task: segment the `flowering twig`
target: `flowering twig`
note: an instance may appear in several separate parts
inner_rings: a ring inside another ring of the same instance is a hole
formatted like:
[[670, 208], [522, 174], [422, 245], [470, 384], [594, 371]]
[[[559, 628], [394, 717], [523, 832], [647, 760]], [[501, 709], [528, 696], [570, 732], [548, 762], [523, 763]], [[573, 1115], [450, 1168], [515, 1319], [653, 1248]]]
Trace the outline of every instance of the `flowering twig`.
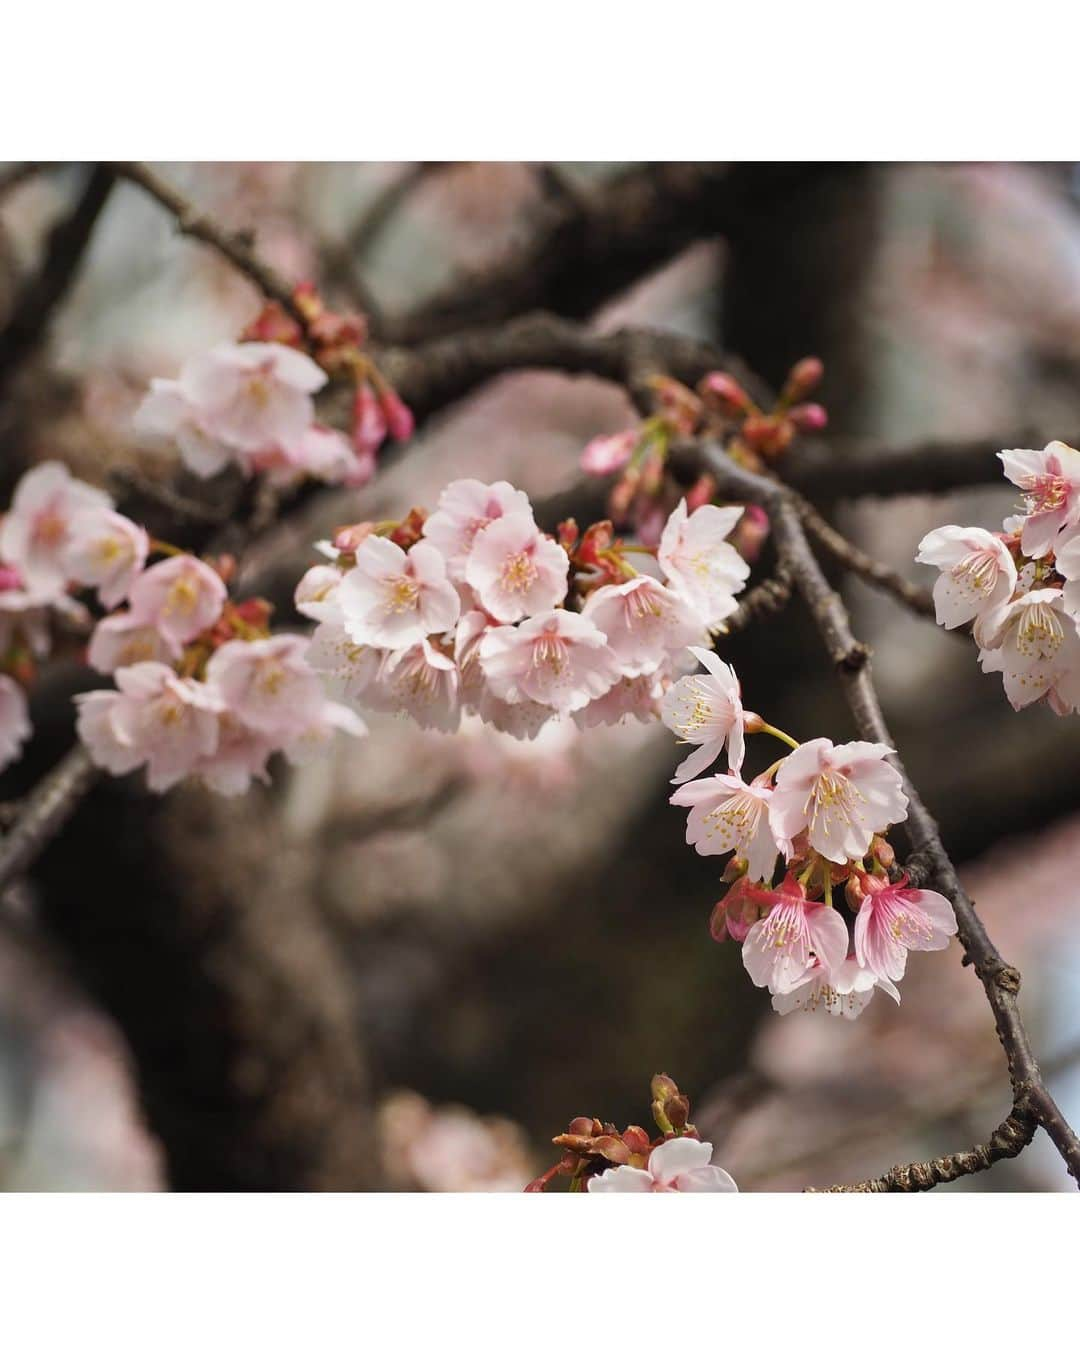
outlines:
[[[1021, 974], [998, 953], [960, 881], [934, 822], [897, 756], [896, 761], [909, 801], [906, 829], [912, 845], [928, 861], [938, 885], [953, 904], [965, 953], [983, 984], [1006, 1057], [1014, 1098], [1014, 1123], [1006, 1132], [1010, 1146], [1018, 1137], [1016, 1121], [1029, 1115], [1047, 1132], [1071, 1173], [1080, 1185], [1080, 1142], [1045, 1086], [1017, 1005]], [[716, 478], [721, 491], [762, 506], [770, 516], [779, 555], [791, 569], [797, 587], [809, 607], [824, 646], [836, 668], [859, 734], [870, 740], [893, 744], [870, 673], [869, 649], [854, 637], [846, 607], [827, 581], [807, 539], [796, 495], [784, 486], [737, 466], [720, 447], [706, 446], [702, 455], [704, 465]], [[1012, 1156], [1000, 1151], [1000, 1142], [986, 1146], [996, 1156]]]

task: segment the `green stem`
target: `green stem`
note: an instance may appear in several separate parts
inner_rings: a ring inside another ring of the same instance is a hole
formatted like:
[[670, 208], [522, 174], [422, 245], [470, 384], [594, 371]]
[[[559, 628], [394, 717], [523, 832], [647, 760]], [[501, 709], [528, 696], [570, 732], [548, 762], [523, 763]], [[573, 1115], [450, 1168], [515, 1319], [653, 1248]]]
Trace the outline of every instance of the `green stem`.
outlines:
[[767, 723], [763, 723], [757, 730], [770, 735], [784, 743], [794, 750], [800, 748], [800, 743], [781, 730]]

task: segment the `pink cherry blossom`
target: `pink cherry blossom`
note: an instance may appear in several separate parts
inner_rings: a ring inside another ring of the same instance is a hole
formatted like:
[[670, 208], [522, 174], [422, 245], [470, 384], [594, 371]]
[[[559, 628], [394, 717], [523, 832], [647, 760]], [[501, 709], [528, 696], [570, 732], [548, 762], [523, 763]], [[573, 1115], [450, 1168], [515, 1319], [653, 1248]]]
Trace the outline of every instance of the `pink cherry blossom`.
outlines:
[[1006, 694], [1014, 709], [1020, 709], [1055, 691], [1059, 700], [1071, 707], [1080, 706], [1080, 638], [1075, 620], [1066, 612], [1063, 590], [1055, 587], [1041, 587], [1018, 596], [993, 616], [993, 621], [976, 634], [983, 646], [979, 661], [985, 671], [1001, 671]]
[[268, 761], [276, 747], [272, 741], [252, 730], [228, 709], [218, 714], [218, 738], [213, 753], [204, 757], [192, 769], [192, 775], [201, 779], [207, 787], [221, 795], [231, 797], [240, 795], [248, 790], [253, 779], [264, 783], [269, 782]]
[[480, 660], [481, 641], [485, 633], [501, 627], [482, 611], [472, 610], [465, 613], [459, 621], [455, 634], [454, 658], [459, 674], [459, 692], [463, 710], [474, 713], [491, 726], [520, 740], [534, 739], [542, 728], [555, 714], [552, 708], [525, 698], [511, 704], [493, 693]]
[[572, 713], [606, 692], [620, 676], [619, 666], [603, 634], [585, 616], [563, 610], [553, 610], [534, 616], [517, 627], [490, 628], [480, 641], [479, 661], [494, 695], [510, 703], [531, 700], [565, 714]]
[[629, 463], [635, 447], [640, 437], [638, 429], [629, 429], [618, 434], [597, 436], [588, 442], [581, 453], [580, 466], [584, 473], [593, 476], [605, 476], [619, 471]]
[[365, 737], [368, 732], [366, 724], [352, 709], [330, 700], [324, 700], [315, 713], [307, 722], [299, 725], [281, 747], [287, 759], [293, 764], [303, 764], [324, 751], [329, 743], [338, 732], [357, 738]]
[[305, 659], [310, 640], [294, 633], [249, 641], [231, 640], [218, 647], [206, 665], [206, 685], [236, 719], [257, 734], [277, 744], [285, 743], [295, 728], [305, 725], [319, 714], [324, 697], [317, 675]]
[[410, 648], [392, 651], [387, 654], [375, 682], [366, 692], [367, 705], [375, 709], [405, 713], [421, 726], [445, 732], [455, 731], [460, 723], [459, 674], [455, 662], [425, 638]]
[[609, 646], [619, 661], [624, 675], [633, 676], [650, 674], [658, 670], [669, 653], [680, 651], [695, 642], [699, 644], [705, 640], [702, 622], [696, 612], [680, 595], [649, 576], [637, 576], [621, 584], [600, 586], [590, 594], [582, 611], [607, 637]]
[[134, 423], [137, 432], [157, 442], [175, 443], [185, 467], [199, 477], [208, 478], [220, 473], [235, 457], [231, 446], [208, 429], [204, 413], [186, 394], [178, 381], [155, 378], [135, 414]]
[[788, 994], [802, 983], [816, 957], [829, 977], [837, 973], [848, 951], [848, 935], [845, 923], [836, 910], [819, 901], [808, 901], [803, 887], [789, 876], [773, 893], [774, 903], [768, 914], [753, 925], [746, 936], [742, 949], [743, 962], [754, 984], [776, 994]]
[[126, 599], [135, 580], [144, 567], [149, 549], [149, 540], [145, 530], [118, 512], [102, 509], [80, 512], [72, 520], [64, 553], [64, 565], [69, 577], [82, 585], [96, 587], [102, 606], [112, 609]]
[[313, 394], [326, 383], [327, 376], [309, 356], [283, 344], [254, 342], [222, 345], [188, 362], [181, 372], [179, 383], [182, 392], [197, 409], [209, 434], [241, 452], [255, 452], [274, 446], [288, 447], [302, 437], [314, 420]]
[[573, 714], [574, 721], [583, 729], [604, 725], [615, 725], [632, 718], [646, 724], [654, 722], [659, 718], [664, 686], [661, 670], [647, 675], [631, 677], [623, 676], [608, 691]]
[[466, 561], [465, 580], [474, 590], [480, 603], [494, 618], [507, 623], [548, 610], [558, 605], [566, 597], [569, 562], [566, 550], [540, 532], [529, 516], [515, 512], [487, 525], [475, 539]]
[[433, 545], [420, 541], [407, 552], [388, 539], [370, 534], [356, 550], [355, 565], [346, 575], [334, 594], [346, 631], [354, 642], [398, 651], [415, 645], [430, 634], [452, 631], [460, 613], [460, 599], [447, 577], [444, 557]]
[[38, 465], [23, 475], [15, 491], [11, 506], [0, 525], [0, 556], [7, 563], [17, 567], [30, 590], [62, 590], [68, 580], [65, 557], [74, 519], [83, 512], [110, 510], [113, 504], [107, 494], [73, 478], [65, 465], [53, 460]]
[[353, 642], [340, 622], [321, 622], [312, 636], [305, 658], [309, 665], [322, 675], [330, 692], [355, 706], [363, 703], [369, 690], [378, 677], [387, 655], [385, 651]]
[[882, 878], [866, 876], [861, 879], [863, 899], [856, 916], [854, 931], [855, 954], [860, 965], [885, 979], [898, 980], [904, 975], [908, 950], [943, 950], [948, 946], [949, 938], [957, 932], [957, 925], [951, 902], [937, 892], [908, 887], [906, 875], [899, 882], [891, 883]]
[[183, 645], [214, 624], [220, 616], [227, 596], [225, 584], [217, 572], [193, 556], [185, 554], [156, 563], [142, 572], [132, 587], [129, 599], [131, 616], [137, 622], [155, 625], [170, 642]]
[[6, 566], [2, 569], [7, 583], [0, 588], [0, 650], [5, 650], [20, 639], [38, 659], [47, 656], [51, 647], [50, 613], [55, 610], [79, 625], [88, 623], [90, 616], [85, 607], [51, 582], [25, 582], [17, 568]]
[[1080, 622], [1080, 534], [1057, 550], [1055, 561], [1055, 569], [1065, 580], [1063, 591], [1063, 609], [1075, 622]]
[[665, 695], [660, 708], [663, 723], [684, 742], [700, 746], [679, 767], [672, 782], [683, 783], [709, 767], [727, 746], [729, 766], [735, 773], [741, 768], [745, 751], [743, 713], [740, 685], [733, 669], [706, 648], [691, 647], [690, 651], [706, 668], [706, 673], [687, 676], [677, 681]]
[[0, 674], [0, 770], [5, 768], [21, 756], [23, 743], [32, 735], [26, 696], [21, 686], [7, 674]]
[[736, 858], [748, 864], [748, 875], [752, 880], [771, 880], [781, 842], [787, 858], [789, 851], [787, 841], [777, 841], [769, 824], [769, 802], [773, 792], [767, 776], [761, 775], [748, 784], [735, 774], [719, 774], [685, 783], [669, 798], [673, 804], [690, 807], [686, 836], [687, 842], [703, 855], [722, 855], [733, 851]]
[[772, 999], [773, 1010], [782, 1015], [797, 1011], [824, 1013], [851, 1021], [858, 1017], [872, 998], [875, 988], [880, 988], [899, 1004], [899, 992], [891, 980], [859, 965], [854, 955], [849, 954], [835, 971], [830, 974], [818, 960], [812, 962], [802, 982], [786, 993], [775, 993]]
[[121, 667], [147, 661], [170, 664], [178, 659], [182, 650], [181, 645], [170, 640], [155, 624], [137, 620], [126, 610], [107, 617], [96, 624], [87, 649], [87, 660], [92, 668], [104, 674], [111, 674]]
[[942, 569], [933, 589], [937, 622], [947, 628], [954, 628], [988, 613], [1010, 599], [1017, 583], [1016, 568], [1011, 554], [1000, 538], [983, 529], [946, 525], [929, 533], [921, 540], [915, 561]]
[[1061, 532], [1080, 526], [1080, 452], [1060, 441], [1052, 441], [1041, 451], [1014, 449], [999, 452], [1006, 477], [1024, 492], [1024, 521], [1021, 537], [1022, 550], [1028, 557], [1041, 558], [1055, 548]]
[[710, 1143], [684, 1136], [668, 1140], [653, 1149], [644, 1168], [622, 1165], [608, 1168], [588, 1181], [588, 1193], [616, 1193], [737, 1192], [737, 1185], [727, 1172], [711, 1163], [713, 1147]]
[[423, 528], [424, 535], [443, 555], [447, 563], [448, 574], [456, 581], [464, 581], [466, 562], [477, 536], [494, 521], [508, 515], [518, 515], [533, 523], [532, 509], [527, 494], [504, 481], [486, 484], [470, 478], [450, 483], [440, 494], [437, 508], [427, 519]]
[[218, 743], [220, 702], [202, 682], [180, 677], [162, 663], [146, 662], [119, 669], [116, 673], [117, 690], [77, 695], [78, 731], [93, 762], [115, 774], [124, 773], [145, 763], [149, 788], [162, 793], [193, 771], [196, 765], [214, 752]]
[[743, 506], [720, 508], [704, 504], [688, 516], [686, 502], [683, 498], [671, 514], [663, 531], [658, 550], [659, 564], [670, 585], [692, 605], [708, 627], [713, 628], [738, 607], [733, 595], [744, 588], [750, 569], [746, 562], [726, 539], [743, 515]]
[[770, 802], [770, 822], [777, 838], [791, 840], [806, 829], [810, 846], [824, 857], [838, 863], [863, 859], [875, 833], [906, 818], [907, 802], [899, 772], [884, 759], [894, 751], [885, 744], [857, 741], [836, 746], [826, 738], [816, 738], [803, 744], [783, 761], [776, 774], [776, 786]]

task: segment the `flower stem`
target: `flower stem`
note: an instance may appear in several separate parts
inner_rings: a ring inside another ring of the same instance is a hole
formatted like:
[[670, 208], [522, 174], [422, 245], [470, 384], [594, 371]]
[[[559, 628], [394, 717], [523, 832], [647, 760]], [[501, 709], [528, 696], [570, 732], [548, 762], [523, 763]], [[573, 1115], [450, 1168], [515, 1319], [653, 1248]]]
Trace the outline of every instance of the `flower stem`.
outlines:
[[770, 735], [786, 744], [793, 750], [800, 748], [800, 743], [778, 728], [764, 722], [757, 730]]

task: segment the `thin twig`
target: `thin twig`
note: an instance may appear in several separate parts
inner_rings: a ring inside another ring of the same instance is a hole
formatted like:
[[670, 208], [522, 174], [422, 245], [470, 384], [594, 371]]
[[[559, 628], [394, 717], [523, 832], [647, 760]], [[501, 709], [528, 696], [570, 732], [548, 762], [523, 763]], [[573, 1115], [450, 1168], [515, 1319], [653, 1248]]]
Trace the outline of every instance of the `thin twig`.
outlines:
[[0, 894], [15, 880], [23, 874], [63, 826], [81, 800], [102, 774], [92, 763], [82, 744], [73, 747], [35, 786], [22, 805], [16, 821], [0, 842]]

